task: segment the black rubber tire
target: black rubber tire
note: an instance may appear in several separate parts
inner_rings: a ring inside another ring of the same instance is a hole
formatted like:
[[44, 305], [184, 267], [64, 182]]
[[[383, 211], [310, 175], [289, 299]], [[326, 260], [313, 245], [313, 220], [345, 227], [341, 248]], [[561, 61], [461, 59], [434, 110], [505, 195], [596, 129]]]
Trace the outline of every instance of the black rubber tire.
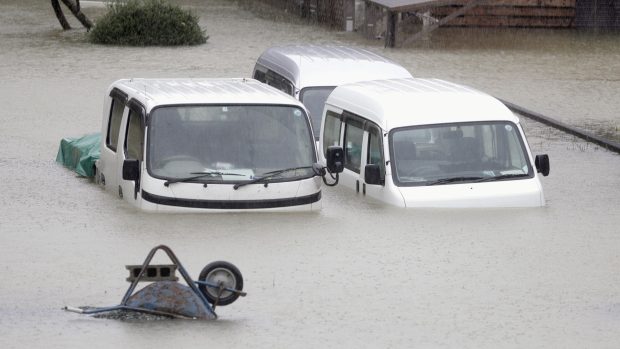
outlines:
[[[243, 279], [241, 273], [237, 267], [230, 263], [225, 261], [216, 261], [211, 263], [210, 263], [203, 268], [199, 276], [199, 281], [206, 281], [208, 277], [213, 277], [215, 272], [216, 273], [227, 276], [228, 281], [232, 281], [232, 283], [229, 282], [226, 286], [234, 289], [240, 291], [243, 289]], [[233, 293], [225, 290], [217, 303], [217, 306], [224, 306], [233, 303], [239, 297], [239, 293]], [[211, 304], [215, 304], [217, 297], [216, 289], [203, 285], [199, 285], [199, 289]]]

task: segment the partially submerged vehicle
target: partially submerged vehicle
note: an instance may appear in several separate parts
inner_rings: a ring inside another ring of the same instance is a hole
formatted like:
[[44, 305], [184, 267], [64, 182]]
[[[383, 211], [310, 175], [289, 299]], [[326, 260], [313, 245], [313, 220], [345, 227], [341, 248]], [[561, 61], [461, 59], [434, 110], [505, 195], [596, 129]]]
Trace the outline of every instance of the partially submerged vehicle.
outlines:
[[321, 119], [326, 99], [336, 86], [344, 84], [370, 80], [402, 78], [412, 78], [411, 74], [404, 68], [398, 64], [386, 58], [367, 50], [358, 48], [341, 46], [289, 45], [271, 47], [264, 51], [257, 60], [252, 75], [256, 79], [272, 86], [300, 100], [308, 109], [317, 141], [320, 136], [318, 132], [321, 124]]
[[321, 178], [325, 173], [324, 168], [318, 165], [315, 143], [306, 110], [300, 102], [276, 89], [251, 79], [127, 79], [114, 82], [110, 87], [105, 99], [99, 159], [95, 161], [94, 180], [138, 208], [147, 211], [244, 210], [315, 210], [320, 208]]
[[340, 175], [340, 183], [365, 197], [371, 197], [396, 206], [413, 207], [521, 207], [544, 206], [545, 202], [539, 174], [546, 176], [549, 172], [548, 155], [532, 156], [519, 120], [506, 106], [491, 96], [467, 87], [436, 79], [394, 79], [363, 82], [337, 87], [327, 99], [321, 130], [320, 153], [325, 162], [328, 147], [336, 145], [344, 147], [344, 170]]

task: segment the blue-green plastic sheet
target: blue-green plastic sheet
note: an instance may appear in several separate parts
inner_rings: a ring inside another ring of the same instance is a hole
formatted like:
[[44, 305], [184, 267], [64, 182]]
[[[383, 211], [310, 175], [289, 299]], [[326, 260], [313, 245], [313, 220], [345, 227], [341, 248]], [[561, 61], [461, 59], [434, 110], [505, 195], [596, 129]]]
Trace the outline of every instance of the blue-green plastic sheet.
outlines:
[[100, 149], [101, 133], [95, 133], [93, 134], [89, 134], [79, 138], [63, 138], [61, 141], [57, 156], [56, 161], [73, 170], [80, 175], [86, 177], [94, 177], [95, 173], [95, 161], [100, 158]]

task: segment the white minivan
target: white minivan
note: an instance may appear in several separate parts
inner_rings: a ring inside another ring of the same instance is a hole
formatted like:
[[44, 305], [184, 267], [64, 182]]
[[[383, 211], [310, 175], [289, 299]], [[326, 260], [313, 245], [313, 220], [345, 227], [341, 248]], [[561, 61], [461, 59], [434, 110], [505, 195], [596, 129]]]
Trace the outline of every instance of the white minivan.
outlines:
[[316, 139], [319, 140], [319, 130], [325, 101], [334, 88], [339, 85], [369, 80], [403, 78], [412, 78], [411, 74], [404, 68], [398, 64], [384, 57], [364, 49], [344, 46], [294, 45], [284, 45], [269, 48], [260, 55], [255, 64], [252, 74], [253, 78], [277, 88], [301, 101], [306, 107], [310, 115]]
[[364, 196], [371, 197], [395, 206], [412, 207], [523, 207], [544, 206], [545, 202], [539, 174], [547, 175], [549, 171], [548, 155], [532, 156], [519, 120], [506, 106], [491, 96], [467, 87], [436, 79], [393, 79], [363, 82], [336, 87], [327, 100], [321, 130], [320, 153], [324, 162], [328, 147], [335, 145], [344, 147], [344, 170], [340, 175], [340, 184], [350, 188]]
[[100, 158], [95, 162], [95, 180], [139, 209], [150, 211], [186, 211], [315, 210], [320, 208], [322, 168], [318, 165], [315, 142], [306, 110], [300, 102], [276, 89], [252, 79], [124, 79], [113, 83], [106, 94], [103, 115]]

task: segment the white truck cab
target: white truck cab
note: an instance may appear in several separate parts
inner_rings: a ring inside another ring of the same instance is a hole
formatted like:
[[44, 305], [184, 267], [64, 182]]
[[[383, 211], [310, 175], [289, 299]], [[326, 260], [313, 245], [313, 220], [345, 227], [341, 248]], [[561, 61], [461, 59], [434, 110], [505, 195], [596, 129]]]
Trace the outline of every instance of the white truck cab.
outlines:
[[369, 80], [403, 78], [412, 78], [411, 74], [404, 68], [398, 64], [386, 58], [367, 50], [343, 46], [286, 45], [272, 47], [264, 51], [257, 60], [252, 75], [255, 79], [268, 84], [294, 97], [302, 102], [309, 112], [317, 141], [319, 137], [318, 131], [320, 127], [325, 101], [335, 87], [344, 84]]
[[519, 120], [506, 106], [491, 96], [467, 87], [436, 79], [393, 79], [354, 83], [336, 87], [327, 100], [321, 128], [320, 155], [325, 162], [328, 147], [338, 145], [344, 147], [344, 170], [340, 175], [340, 184], [357, 191], [362, 197], [371, 197], [395, 206], [410, 207], [525, 207], [544, 206], [545, 202], [539, 174], [547, 175], [549, 171], [548, 155], [532, 156]]
[[300, 102], [271, 87], [252, 79], [127, 79], [116, 81], [110, 86], [104, 103], [100, 158], [96, 163], [95, 180], [139, 209], [147, 211], [186, 211], [315, 210], [320, 208], [321, 182], [314, 139], [307, 112]]

